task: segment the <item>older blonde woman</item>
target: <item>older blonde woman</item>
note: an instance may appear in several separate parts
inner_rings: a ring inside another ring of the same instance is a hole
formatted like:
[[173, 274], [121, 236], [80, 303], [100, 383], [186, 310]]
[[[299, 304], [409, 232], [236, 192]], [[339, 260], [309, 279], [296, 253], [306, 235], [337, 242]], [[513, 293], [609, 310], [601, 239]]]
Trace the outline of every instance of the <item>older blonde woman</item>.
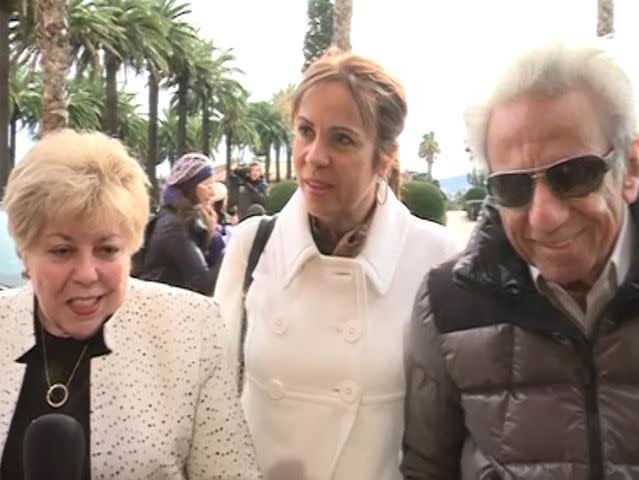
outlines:
[[212, 300], [188, 291], [129, 278], [130, 258], [141, 243], [149, 208], [145, 174], [136, 161], [129, 157], [120, 143], [101, 134], [64, 131], [43, 137], [11, 174], [4, 198], [11, 233], [30, 281], [26, 287], [0, 292], [0, 444], [2, 451], [1, 478], [23, 478], [22, 446], [25, 430], [32, 420], [51, 412], [63, 413], [76, 419], [84, 431], [87, 450], [83, 478], [228, 479], [257, 477], [252, 448], [242, 415], [220, 357], [222, 325]]

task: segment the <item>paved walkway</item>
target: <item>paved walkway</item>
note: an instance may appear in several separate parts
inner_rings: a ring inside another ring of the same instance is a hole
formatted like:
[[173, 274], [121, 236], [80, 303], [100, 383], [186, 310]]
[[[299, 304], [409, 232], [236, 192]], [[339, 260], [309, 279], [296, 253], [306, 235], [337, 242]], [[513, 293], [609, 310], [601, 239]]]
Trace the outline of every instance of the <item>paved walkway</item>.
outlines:
[[448, 211], [447, 216], [447, 227], [456, 233], [464, 244], [465, 245], [469, 238], [471, 233], [475, 226], [476, 222], [470, 221], [467, 216], [465, 211]]

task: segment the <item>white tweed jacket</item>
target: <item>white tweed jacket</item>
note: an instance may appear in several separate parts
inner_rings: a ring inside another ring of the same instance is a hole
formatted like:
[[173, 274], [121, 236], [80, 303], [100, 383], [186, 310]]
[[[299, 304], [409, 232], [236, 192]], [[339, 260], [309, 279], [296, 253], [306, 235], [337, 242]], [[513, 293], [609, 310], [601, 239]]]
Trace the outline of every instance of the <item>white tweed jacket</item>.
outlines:
[[[112, 353], [91, 359], [90, 399], [91, 405], [91, 478], [95, 480], [111, 478], [134, 479], [259, 479], [252, 444], [223, 357], [223, 327], [216, 304], [209, 298], [181, 289], [130, 279], [126, 301], [104, 327], [104, 339]], [[15, 361], [34, 345], [33, 318], [34, 296], [31, 285], [0, 292], [0, 452], [3, 451], [27, 365]]]

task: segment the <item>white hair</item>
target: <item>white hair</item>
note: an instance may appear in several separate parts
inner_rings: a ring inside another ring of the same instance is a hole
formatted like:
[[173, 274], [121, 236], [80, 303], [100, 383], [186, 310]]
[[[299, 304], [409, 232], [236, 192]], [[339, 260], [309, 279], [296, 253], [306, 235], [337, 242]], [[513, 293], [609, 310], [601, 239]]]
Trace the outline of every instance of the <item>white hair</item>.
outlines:
[[539, 94], [554, 97], [560, 96], [575, 88], [585, 88], [593, 94], [598, 106], [602, 130], [605, 136], [617, 153], [613, 170], [618, 173], [624, 169], [626, 152], [636, 139], [637, 129], [634, 93], [630, 80], [616, 60], [604, 50], [595, 47], [560, 44], [552, 44], [534, 49], [515, 60], [506, 70], [486, 102], [469, 107], [464, 114], [467, 130], [467, 141], [473, 158], [478, 161], [483, 168], [489, 171], [489, 161], [486, 150], [487, 130], [491, 115], [496, 107], [526, 94]]

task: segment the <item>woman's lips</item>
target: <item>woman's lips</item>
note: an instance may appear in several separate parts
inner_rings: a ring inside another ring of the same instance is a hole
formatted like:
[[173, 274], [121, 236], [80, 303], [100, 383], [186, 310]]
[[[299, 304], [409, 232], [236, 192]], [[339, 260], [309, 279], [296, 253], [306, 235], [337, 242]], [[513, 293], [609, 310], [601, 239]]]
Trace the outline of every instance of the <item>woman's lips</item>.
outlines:
[[332, 188], [332, 184], [318, 180], [312, 179], [308, 179], [303, 182], [307, 188], [314, 192], [320, 193], [325, 192]]
[[68, 301], [67, 303], [70, 309], [76, 314], [82, 316], [88, 316], [94, 314], [98, 311], [103, 296], [96, 296], [92, 297], [88, 297], [74, 298]]

